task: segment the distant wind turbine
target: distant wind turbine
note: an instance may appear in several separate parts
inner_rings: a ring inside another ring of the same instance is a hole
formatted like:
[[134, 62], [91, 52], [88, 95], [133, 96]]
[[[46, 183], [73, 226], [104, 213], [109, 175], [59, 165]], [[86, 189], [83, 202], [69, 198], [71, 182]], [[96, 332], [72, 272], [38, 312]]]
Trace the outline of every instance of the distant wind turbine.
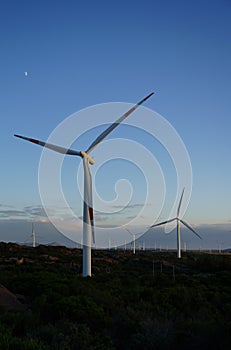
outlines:
[[141, 235], [141, 233], [137, 233], [137, 234], [132, 233], [129, 229], [125, 228], [126, 231], [132, 236], [133, 246], [133, 254], [137, 253], [136, 252], [136, 243], [135, 239], [137, 239], [135, 237], [139, 235]]
[[223, 246], [224, 242], [221, 242], [217, 241], [218, 252], [221, 253], [222, 249], [222, 244]]
[[89, 155], [99, 143], [103, 141], [119, 124], [149, 98], [153, 95], [153, 92], [147, 96], [135, 105], [125, 113], [113, 123], [95, 139], [86, 151], [77, 151], [48, 143], [34, 139], [22, 136], [15, 134], [14, 136], [18, 137], [36, 144], [50, 149], [57, 152], [70, 155], [77, 156], [81, 157], [83, 159], [84, 179], [84, 192], [83, 215], [83, 269], [82, 273], [83, 277], [91, 276], [91, 240], [95, 244], [94, 227], [93, 205], [92, 200], [92, 184], [91, 175], [90, 171], [89, 164], [94, 165], [94, 159]]
[[180, 218], [180, 209], [183, 197], [184, 191], [184, 189], [183, 189], [179, 203], [177, 211], [177, 217], [162, 222], [157, 224], [152, 225], [151, 228], [153, 228], [162, 225], [172, 222], [176, 220], [177, 222], [177, 257], [180, 258], [181, 258], [181, 244], [180, 227], [180, 223], [181, 223], [194, 233], [197, 237], [198, 236], [201, 240], [202, 238], [190, 225]]
[[29, 236], [24, 243], [26, 244], [27, 241], [31, 241], [32, 238], [32, 247], [36, 247], [36, 236], [37, 236], [35, 232], [34, 226], [34, 222], [32, 222], [32, 228], [31, 235], [29, 235]]
[[184, 252], [188, 251], [187, 250], [187, 244], [188, 243], [184, 242]]
[[32, 246], [35, 247], [36, 247], [36, 236], [34, 228], [34, 224], [32, 221], [32, 236], [31, 234], [32, 240]]

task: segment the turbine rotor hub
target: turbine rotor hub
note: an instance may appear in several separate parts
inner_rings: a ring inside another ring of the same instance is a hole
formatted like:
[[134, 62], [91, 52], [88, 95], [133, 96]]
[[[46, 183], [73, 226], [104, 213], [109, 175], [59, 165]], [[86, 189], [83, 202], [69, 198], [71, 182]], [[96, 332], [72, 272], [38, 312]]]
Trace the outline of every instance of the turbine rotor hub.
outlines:
[[86, 158], [91, 165], [93, 165], [95, 161], [94, 160], [89, 154], [83, 151], [79, 152], [81, 153], [82, 158]]

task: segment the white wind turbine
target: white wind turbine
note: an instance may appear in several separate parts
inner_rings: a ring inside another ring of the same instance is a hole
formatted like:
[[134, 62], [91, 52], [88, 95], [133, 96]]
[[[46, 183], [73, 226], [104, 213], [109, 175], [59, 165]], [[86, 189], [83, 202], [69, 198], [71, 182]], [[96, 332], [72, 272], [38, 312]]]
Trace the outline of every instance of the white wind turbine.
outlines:
[[177, 217], [161, 222], [157, 224], [152, 225], [151, 228], [162, 225], [172, 222], [176, 220], [177, 222], [177, 257], [180, 258], [181, 258], [181, 244], [180, 227], [180, 223], [181, 223], [194, 233], [197, 237], [198, 236], [201, 240], [202, 238], [190, 225], [180, 218], [180, 209], [183, 197], [184, 192], [184, 188], [183, 190], [180, 199], [177, 211]]
[[34, 228], [34, 224], [32, 221], [32, 236], [31, 234], [32, 240], [32, 246], [35, 247], [36, 247], [36, 236]]
[[86, 151], [77, 151], [48, 143], [34, 139], [22, 136], [15, 134], [15, 136], [39, 145], [60, 153], [65, 154], [81, 157], [83, 159], [84, 179], [84, 192], [83, 215], [83, 269], [82, 273], [83, 277], [91, 276], [91, 235], [94, 244], [95, 243], [94, 230], [94, 218], [93, 214], [92, 191], [92, 184], [91, 175], [89, 167], [89, 164], [94, 164], [94, 159], [90, 155], [91, 151], [102, 141], [127, 117], [149, 98], [155, 93], [152, 92], [147, 96], [135, 105], [125, 113], [113, 123], [95, 139]]
[[25, 242], [26, 242], [32, 238], [32, 247], [36, 247], [36, 236], [34, 228], [34, 222], [32, 222], [32, 233], [29, 237]]
[[129, 229], [125, 228], [126, 231], [132, 236], [133, 246], [133, 254], [137, 253], [136, 252], [136, 242], [135, 239], [136, 241], [136, 236], [141, 235], [141, 233], [137, 233], [137, 234], [132, 233]]

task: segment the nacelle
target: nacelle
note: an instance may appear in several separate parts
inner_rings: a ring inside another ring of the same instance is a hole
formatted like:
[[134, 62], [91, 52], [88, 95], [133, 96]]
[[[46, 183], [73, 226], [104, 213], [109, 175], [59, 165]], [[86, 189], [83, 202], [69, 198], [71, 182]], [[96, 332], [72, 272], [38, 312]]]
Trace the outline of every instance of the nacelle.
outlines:
[[89, 160], [88, 161], [92, 166], [94, 164], [94, 160], [90, 155], [83, 151], [80, 152], [83, 159], [85, 156], [85, 158]]

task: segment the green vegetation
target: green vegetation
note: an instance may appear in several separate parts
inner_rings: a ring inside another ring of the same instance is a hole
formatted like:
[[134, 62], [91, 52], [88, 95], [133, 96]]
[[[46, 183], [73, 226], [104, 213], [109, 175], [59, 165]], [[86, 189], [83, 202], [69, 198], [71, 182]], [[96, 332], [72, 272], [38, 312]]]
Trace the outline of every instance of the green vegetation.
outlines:
[[84, 349], [148, 349], [192, 349], [229, 349], [231, 340], [231, 254], [184, 253], [182, 260], [177, 259], [174, 252], [138, 252], [135, 256], [129, 251], [92, 251], [93, 278], [81, 278], [81, 251], [77, 249], [68, 249], [64, 247], [50, 247], [40, 246], [35, 248], [20, 246], [13, 244], [0, 243], [0, 283], [16, 295], [23, 305], [21, 309], [8, 310], [4, 305], [0, 306], [0, 349], [57, 350]]

